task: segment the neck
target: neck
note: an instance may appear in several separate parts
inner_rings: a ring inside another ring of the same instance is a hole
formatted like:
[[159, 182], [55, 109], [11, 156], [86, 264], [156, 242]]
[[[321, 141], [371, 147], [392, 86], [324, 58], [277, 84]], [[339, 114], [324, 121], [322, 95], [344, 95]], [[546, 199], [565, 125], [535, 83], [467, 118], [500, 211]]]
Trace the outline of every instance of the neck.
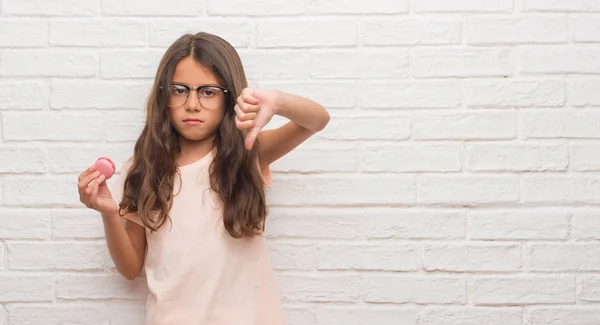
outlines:
[[210, 153], [213, 148], [213, 144], [215, 137], [213, 134], [213, 136], [200, 140], [189, 140], [184, 138], [180, 136], [179, 141], [180, 141], [181, 151], [176, 159], [177, 165], [186, 165], [202, 158], [206, 155]]

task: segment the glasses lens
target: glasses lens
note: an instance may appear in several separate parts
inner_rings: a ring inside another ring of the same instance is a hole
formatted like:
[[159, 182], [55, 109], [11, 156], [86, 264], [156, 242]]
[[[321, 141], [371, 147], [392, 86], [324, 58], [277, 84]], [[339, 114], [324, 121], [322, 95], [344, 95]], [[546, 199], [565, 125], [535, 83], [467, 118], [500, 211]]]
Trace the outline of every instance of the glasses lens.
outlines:
[[173, 85], [171, 88], [169, 99], [169, 106], [176, 107], [182, 106], [186, 103], [189, 92], [187, 88], [177, 85]]
[[198, 93], [200, 104], [204, 107], [208, 109], [215, 109], [219, 107], [223, 104], [224, 96], [224, 92], [220, 88], [212, 87], [204, 87], [200, 89], [199, 88]]

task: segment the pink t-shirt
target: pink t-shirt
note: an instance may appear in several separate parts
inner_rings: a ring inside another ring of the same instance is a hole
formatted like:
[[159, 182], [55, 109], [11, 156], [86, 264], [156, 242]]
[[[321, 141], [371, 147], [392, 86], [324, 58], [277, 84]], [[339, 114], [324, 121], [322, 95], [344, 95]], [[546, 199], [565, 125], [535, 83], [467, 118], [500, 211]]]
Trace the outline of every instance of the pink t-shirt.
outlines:
[[[147, 246], [145, 261], [145, 271], [150, 294], [147, 300], [146, 325], [187, 324], [218, 325], [281, 325], [285, 323], [277, 286], [264, 237], [256, 236], [251, 238], [235, 239], [226, 231], [222, 219], [221, 201], [210, 188], [208, 169], [214, 155], [214, 151], [197, 161], [179, 168], [182, 183], [176, 175], [174, 193], [176, 193], [170, 215], [172, 222], [168, 222], [155, 233], [146, 230]], [[120, 202], [125, 172], [121, 172], [114, 185], [113, 196]], [[262, 171], [267, 181], [270, 177], [268, 171]], [[131, 220], [141, 225], [140, 220]]]

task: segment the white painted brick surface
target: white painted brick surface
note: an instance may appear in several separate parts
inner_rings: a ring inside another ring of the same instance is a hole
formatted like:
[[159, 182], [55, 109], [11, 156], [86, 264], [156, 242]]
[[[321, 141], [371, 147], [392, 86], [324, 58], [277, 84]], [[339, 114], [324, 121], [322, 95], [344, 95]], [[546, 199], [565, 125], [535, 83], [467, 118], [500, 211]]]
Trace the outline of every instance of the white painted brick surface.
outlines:
[[[121, 170], [143, 125], [146, 98], [164, 50], [183, 33], [212, 32], [231, 42], [239, 52], [251, 85], [304, 95], [325, 105], [333, 118], [326, 129], [272, 166], [274, 182], [267, 195], [271, 205], [266, 234], [289, 325], [439, 325], [443, 324], [490, 325], [591, 325], [600, 319], [600, 19], [600, 0], [390, 0], [354, 1], [328, 0], [54, 0], [0, 0], [0, 325], [29, 324], [70, 324], [143, 325], [147, 289], [144, 276], [131, 282], [119, 277], [106, 248], [102, 221], [96, 212], [84, 208], [77, 199], [76, 178], [100, 156], [110, 156]], [[277, 117], [270, 126], [286, 121]]]
[[471, 280], [472, 294], [472, 303], [475, 305], [504, 305], [508, 304], [517, 305], [544, 304], [570, 304], [575, 302], [575, 281], [573, 276], [566, 276], [528, 275], [526, 276], [507, 276], [503, 277], [485, 276], [479, 276], [475, 277]]
[[109, 324], [109, 316], [105, 306], [98, 304], [69, 304], [57, 303], [55, 304], [32, 305], [20, 304], [8, 305], [7, 310], [8, 324], [23, 325], [47, 325], [75, 324], [88, 325]]
[[447, 324], [478, 325], [483, 324], [490, 325], [522, 325], [522, 309], [513, 307], [501, 308], [479, 307], [475, 308], [455, 307], [428, 307], [421, 310], [419, 316], [420, 324], [427, 325], [443, 325]]

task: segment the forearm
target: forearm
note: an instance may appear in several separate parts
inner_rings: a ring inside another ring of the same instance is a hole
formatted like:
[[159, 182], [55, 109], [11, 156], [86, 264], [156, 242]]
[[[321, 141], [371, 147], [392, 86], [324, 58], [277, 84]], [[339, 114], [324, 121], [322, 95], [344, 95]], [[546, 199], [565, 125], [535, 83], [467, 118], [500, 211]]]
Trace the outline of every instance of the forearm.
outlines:
[[[119, 215], [115, 214], [116, 215], [103, 215], [103, 220], [106, 240], [109, 252], [118, 271], [128, 279], [132, 280], [139, 275], [143, 266], [144, 255], [140, 256], [139, 251], [140, 248], [136, 249], [134, 242], [125, 228]], [[141, 245], [140, 240], [137, 240], [139, 245]], [[145, 247], [141, 248], [145, 250]]]
[[275, 114], [285, 117], [302, 127], [314, 132], [318, 132], [324, 129], [330, 119], [329, 113], [327, 111], [323, 106], [314, 101], [304, 97], [279, 91]]

